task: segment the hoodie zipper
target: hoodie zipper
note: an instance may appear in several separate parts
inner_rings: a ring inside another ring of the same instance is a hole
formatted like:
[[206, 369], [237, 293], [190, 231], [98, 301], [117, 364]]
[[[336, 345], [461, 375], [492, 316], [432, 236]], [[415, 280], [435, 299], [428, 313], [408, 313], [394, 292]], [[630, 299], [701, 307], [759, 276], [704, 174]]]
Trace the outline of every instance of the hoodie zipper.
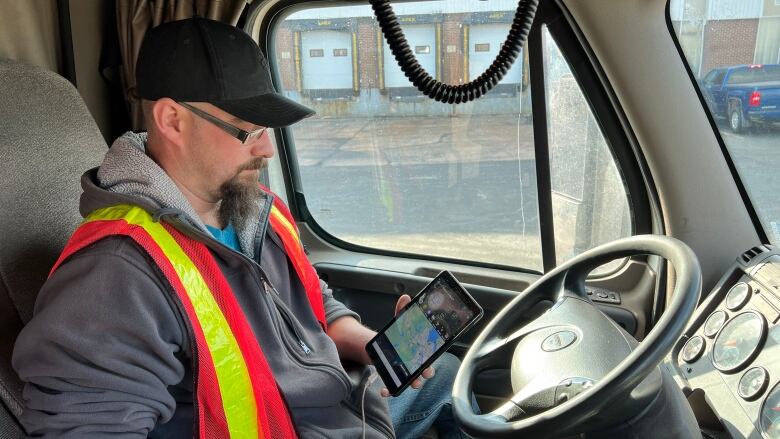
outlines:
[[[302, 367], [328, 373], [340, 380], [344, 385], [348, 393], [351, 393], [352, 387], [350, 380], [344, 372], [338, 368], [328, 363], [312, 361], [307, 358], [313, 351], [306, 345], [301, 334], [296, 328], [295, 321], [286, 305], [282, 302], [273, 288], [270, 284], [263, 283], [272, 289], [266, 291], [266, 295], [272, 302], [278, 313], [270, 313], [283, 341], [289, 348], [285, 351], [291, 359]], [[290, 331], [296, 335], [298, 344], [289, 339], [292, 337], [287, 336], [282, 329], [280, 320], [284, 321]], [[302, 346], [306, 346], [305, 350]]]
[[312, 351], [305, 342], [302, 333], [294, 322], [291, 312], [279, 297], [277, 292], [266, 280], [262, 280], [264, 288], [266, 293], [272, 300], [280, 315], [285, 322], [288, 328], [296, 337], [298, 345], [305, 355], [309, 356], [312, 352]]

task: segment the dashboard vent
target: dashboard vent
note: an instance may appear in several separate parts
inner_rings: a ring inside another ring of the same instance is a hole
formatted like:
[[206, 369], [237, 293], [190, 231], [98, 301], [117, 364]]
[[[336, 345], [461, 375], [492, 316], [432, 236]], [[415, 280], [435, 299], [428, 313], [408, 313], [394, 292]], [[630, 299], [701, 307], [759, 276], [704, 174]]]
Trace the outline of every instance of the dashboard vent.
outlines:
[[740, 260], [745, 264], [747, 264], [753, 259], [761, 254], [766, 252], [771, 251], [767, 246], [763, 245], [757, 246], [752, 248], [745, 252], [740, 256]]

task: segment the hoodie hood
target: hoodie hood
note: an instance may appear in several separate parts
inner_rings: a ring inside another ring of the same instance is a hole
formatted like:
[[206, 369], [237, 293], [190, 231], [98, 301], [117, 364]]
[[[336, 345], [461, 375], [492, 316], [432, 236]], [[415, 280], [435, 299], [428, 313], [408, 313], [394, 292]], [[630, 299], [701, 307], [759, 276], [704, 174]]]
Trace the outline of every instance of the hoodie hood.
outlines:
[[[145, 153], [146, 133], [138, 133], [128, 132], [117, 139], [106, 154], [100, 167], [89, 171], [81, 178], [83, 191], [80, 202], [80, 213], [85, 217], [96, 209], [118, 204], [133, 204], [144, 208], [157, 218], [170, 213], [199, 231], [211, 236], [203, 222], [174, 182], [162, 168]], [[249, 221], [241, 230], [237, 229], [242, 251], [251, 257], [254, 251], [254, 237], [259, 227], [260, 221]], [[258, 199], [260, 218], [267, 217], [268, 208], [262, 208], [266, 205], [270, 206], [270, 197], [266, 196]]]

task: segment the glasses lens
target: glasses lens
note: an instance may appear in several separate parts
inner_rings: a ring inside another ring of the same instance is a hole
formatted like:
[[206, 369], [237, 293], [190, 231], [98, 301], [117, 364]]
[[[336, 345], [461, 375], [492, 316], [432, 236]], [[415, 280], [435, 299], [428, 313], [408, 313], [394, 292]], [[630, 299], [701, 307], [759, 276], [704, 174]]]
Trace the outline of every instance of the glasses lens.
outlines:
[[250, 132], [247, 138], [247, 141], [260, 139], [268, 128], [262, 128], [257, 130]]

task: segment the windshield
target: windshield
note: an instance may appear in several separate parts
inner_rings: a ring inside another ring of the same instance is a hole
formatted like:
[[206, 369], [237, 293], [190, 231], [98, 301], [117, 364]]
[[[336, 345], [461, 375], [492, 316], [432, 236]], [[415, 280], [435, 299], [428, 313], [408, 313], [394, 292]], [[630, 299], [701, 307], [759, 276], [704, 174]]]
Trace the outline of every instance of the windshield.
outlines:
[[716, 122], [719, 131], [770, 242], [780, 242], [780, 198], [776, 192], [777, 170], [780, 165], [780, 2], [759, 0], [670, 0], [669, 12], [672, 25], [687, 62], [696, 78], [708, 109]]

